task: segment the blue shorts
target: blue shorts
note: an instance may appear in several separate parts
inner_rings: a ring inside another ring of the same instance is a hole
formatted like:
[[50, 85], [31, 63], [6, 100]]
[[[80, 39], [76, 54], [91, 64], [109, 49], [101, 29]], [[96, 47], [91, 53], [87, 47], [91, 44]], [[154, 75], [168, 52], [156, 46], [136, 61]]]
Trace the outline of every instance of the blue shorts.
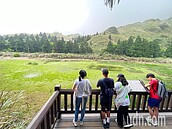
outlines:
[[151, 108], [155, 107], [159, 108], [159, 107], [161, 100], [161, 99], [150, 98], [149, 96], [148, 102], [148, 106], [152, 107]]

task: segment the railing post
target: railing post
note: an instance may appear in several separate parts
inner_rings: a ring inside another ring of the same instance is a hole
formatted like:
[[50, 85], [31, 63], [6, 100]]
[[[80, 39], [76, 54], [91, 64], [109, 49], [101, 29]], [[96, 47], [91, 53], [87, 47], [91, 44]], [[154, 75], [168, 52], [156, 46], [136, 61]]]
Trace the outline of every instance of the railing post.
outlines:
[[60, 91], [61, 89], [61, 85], [56, 85], [54, 89], [55, 91], [59, 91], [59, 94], [57, 100], [57, 111], [58, 113], [57, 116], [58, 114], [57, 118], [60, 119], [61, 117], [61, 96]]
[[61, 85], [56, 85], [54, 89], [54, 91], [60, 91], [61, 87]]

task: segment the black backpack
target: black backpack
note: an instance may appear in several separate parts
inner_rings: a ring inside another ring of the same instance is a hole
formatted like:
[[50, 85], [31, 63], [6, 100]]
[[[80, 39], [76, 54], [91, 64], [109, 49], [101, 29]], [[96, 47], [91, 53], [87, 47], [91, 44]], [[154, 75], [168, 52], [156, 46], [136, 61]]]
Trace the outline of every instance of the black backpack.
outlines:
[[114, 91], [113, 88], [108, 88], [104, 81], [104, 78], [103, 81], [102, 81], [105, 88], [105, 94], [106, 96], [110, 96], [110, 97], [114, 95]]

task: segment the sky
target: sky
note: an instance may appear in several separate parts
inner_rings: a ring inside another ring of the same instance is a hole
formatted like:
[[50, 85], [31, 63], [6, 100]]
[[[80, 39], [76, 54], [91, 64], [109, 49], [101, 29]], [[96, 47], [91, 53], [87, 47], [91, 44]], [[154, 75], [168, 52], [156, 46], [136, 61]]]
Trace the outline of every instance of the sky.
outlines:
[[142, 22], [148, 19], [167, 19], [172, 17], [172, 0], [121, 0], [120, 4], [117, 4], [111, 9], [105, 5], [104, 0], [0, 0], [0, 35], [8, 34], [21, 33], [28, 33], [32, 34], [33, 33], [45, 32], [49, 33], [58, 32], [65, 34], [73, 34], [78, 33], [82, 35], [93, 34], [98, 32], [102, 32], [108, 28], [113, 26], [118, 27], [137, 22]]

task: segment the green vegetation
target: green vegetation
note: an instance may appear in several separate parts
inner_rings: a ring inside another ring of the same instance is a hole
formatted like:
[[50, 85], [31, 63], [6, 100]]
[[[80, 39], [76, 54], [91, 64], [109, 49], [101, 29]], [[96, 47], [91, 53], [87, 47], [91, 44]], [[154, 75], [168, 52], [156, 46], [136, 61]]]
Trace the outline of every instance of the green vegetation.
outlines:
[[[107, 47], [111, 47], [113, 45], [117, 45], [117, 50], [122, 50], [121, 46], [126, 49], [125, 45], [129, 46], [130, 51], [126, 54], [127, 53], [121, 53], [121, 51], [114, 50], [112, 53], [110, 49], [110, 53], [118, 55], [126, 55], [132, 57], [146, 57], [151, 58], [164, 56], [162, 57], [172, 57], [171, 53], [172, 47], [172, 18], [166, 20], [152, 19], [146, 21], [128, 25], [117, 28], [115, 27], [111, 27], [101, 33], [97, 33], [93, 35], [79, 36], [78, 34], [68, 35], [63, 35], [57, 32], [53, 33], [40, 33], [35, 35], [33, 34], [24, 34], [6, 35], [0, 36], [0, 51], [5, 52], [17, 52], [34, 53], [38, 52], [47, 53], [62, 53], [83, 54], [87, 54], [89, 53], [94, 54], [98, 54], [102, 55], [102, 54]], [[155, 50], [153, 49], [153, 53], [154, 52], [160, 51], [160, 53], [155, 53], [152, 55], [150, 55], [150, 50], [148, 48], [158, 48]], [[127, 41], [133, 37], [134, 43]], [[141, 54], [143, 50], [148, 51], [147, 54]], [[137, 41], [141, 40], [140, 45]], [[127, 51], [129, 50], [124, 50]]]
[[[11, 52], [22, 52], [33, 53], [37, 52], [50, 53], [54, 52], [55, 53], [74, 53], [81, 54], [92, 53], [92, 50], [90, 46], [87, 41], [90, 39], [90, 36], [81, 36], [83, 37], [78, 36], [77, 38], [67, 41], [65, 41], [63, 37], [61, 39], [57, 39], [57, 37], [55, 36], [48, 35], [45, 33], [41, 33], [38, 35], [39, 34], [35, 35], [31, 34], [32, 35], [26, 34], [18, 34], [20, 35], [15, 34], [14, 36], [8, 36], [10, 35], [1, 36], [0, 34], [0, 51]], [[15, 55], [14, 53], [14, 57], [19, 57], [20, 55], [16, 53]]]
[[[172, 35], [171, 37], [172, 29], [172, 18], [162, 21], [157, 19], [155, 20], [148, 20], [142, 23], [137, 23], [118, 28], [112, 27], [101, 33], [97, 33], [91, 36], [89, 35], [85, 36], [73, 35], [65, 36], [57, 32], [52, 34], [42, 33], [34, 35], [25, 34], [5, 35], [0, 37], [0, 117], [1, 115], [0, 124], [0, 128], [24, 128], [43, 105], [54, 91], [54, 86], [60, 84], [63, 88], [67, 88], [71, 89], [74, 81], [78, 76], [79, 70], [84, 69], [87, 71], [88, 75], [87, 77], [90, 81], [94, 89], [99, 78], [102, 78], [101, 68], [108, 68], [110, 71], [110, 77], [116, 79], [117, 74], [121, 73], [125, 74], [128, 80], [142, 80], [146, 83], [145, 75], [150, 72], [155, 74], [156, 77], [164, 81], [168, 89], [172, 89], [172, 82], [171, 84], [172, 76], [172, 60], [168, 58], [155, 58], [158, 57], [172, 57]], [[149, 58], [142, 58], [147, 57]], [[89, 60], [82, 60], [87, 59]]]
[[149, 63], [139, 63], [129, 62], [121, 61], [123, 62], [115, 61], [97, 61], [79, 60], [75, 61], [75, 60], [71, 61], [67, 60], [28, 60], [4, 60], [6, 59], [0, 61], [0, 92], [1, 96], [0, 103], [0, 114], [3, 119], [0, 119], [0, 123], [1, 123], [0, 127], [6, 127], [11, 126], [12, 128], [16, 127], [24, 127], [30, 122], [33, 117], [37, 112], [43, 105], [47, 100], [53, 92], [55, 85], [60, 84], [63, 88], [67, 88], [71, 89], [72, 86], [75, 79], [78, 78], [78, 74], [79, 70], [84, 69], [86, 70], [88, 74], [87, 78], [90, 79], [93, 88], [96, 88], [96, 84], [98, 79], [102, 78], [102, 75], [100, 69], [107, 67], [110, 71], [110, 77], [116, 80], [117, 73], [121, 73], [125, 74], [128, 80], [138, 80], [138, 79], [142, 80], [146, 83], [145, 75], [150, 72], [154, 73], [157, 77], [165, 82], [168, 88], [168, 89], [172, 89], [172, 82], [171, 84], [172, 76], [172, 68], [171, 64]]
[[[94, 35], [89, 41], [92, 45], [91, 46], [93, 50], [94, 53], [100, 53], [100, 51], [106, 48], [109, 42], [109, 35], [111, 35], [111, 41], [113, 44], [117, 44], [119, 39], [120, 40], [123, 41], [127, 40], [131, 36], [135, 38], [139, 36], [144, 39], [148, 40], [148, 42], [156, 40], [159, 41], [159, 45], [161, 49], [161, 50], [165, 51], [167, 47], [171, 44], [172, 37], [171, 32], [172, 34], [172, 18], [168, 18], [170, 19], [162, 20], [156, 19], [152, 19], [142, 22], [140, 22], [119, 27], [120, 28], [111, 27], [106, 30], [98, 35]], [[100, 46], [102, 47], [99, 47]]]
[[0, 114], [1, 118], [0, 123], [0, 128], [3, 129], [9, 129], [20, 128], [24, 128], [24, 126], [28, 123], [23, 119], [25, 114], [25, 112], [24, 112], [26, 108], [26, 104], [27, 102], [22, 101], [23, 95], [23, 91], [18, 92], [14, 91], [8, 91], [2, 90], [4, 91], [0, 91]]
[[20, 57], [20, 54], [19, 53], [15, 53], [14, 56], [15, 57]]
[[[171, 71], [172, 69], [171, 64], [161, 64], [155, 63], [157, 64], [145, 63], [124, 62], [114, 61], [90, 61], [76, 60], [78, 61], [72, 60], [74, 61], [66, 60], [62, 61], [58, 60], [47, 60], [43, 61], [39, 60], [5, 60], [5, 59], [0, 61], [0, 68], [1, 68], [0, 72], [2, 76], [0, 78], [2, 80], [0, 88], [2, 91], [5, 87], [7, 91], [8, 90], [24, 90], [31, 91], [31, 92], [36, 90], [40, 91], [52, 91], [54, 86], [57, 84], [61, 84], [63, 89], [64, 88], [69, 88], [72, 86], [73, 82], [78, 76], [78, 71], [81, 69], [85, 69], [88, 73], [88, 77], [91, 81], [94, 88], [95, 88], [96, 82], [98, 79], [102, 77], [100, 73], [100, 69], [105, 67], [109, 69], [111, 72], [110, 77], [115, 78], [118, 73], [122, 73], [126, 74], [127, 78], [130, 79], [139, 79], [144, 80], [145, 78], [146, 73], [151, 72], [155, 73], [158, 77], [158, 78], [163, 79], [166, 83], [169, 88], [170, 86], [170, 81], [168, 78], [172, 77], [172, 73]], [[131, 72], [135, 72], [132, 75]], [[7, 85], [8, 87], [5, 86]], [[41, 85], [41, 90], [40, 88]]]
[[[120, 55], [124, 55], [132, 57], [140, 57], [155, 58], [160, 57], [165, 54], [161, 51], [159, 44], [159, 41], [156, 40], [148, 42], [148, 40], [144, 39], [143, 39], [139, 36], [135, 39], [134, 37], [130, 37], [128, 40], [124, 41], [118, 41], [117, 44], [112, 44], [111, 39], [110, 40], [105, 51], [112, 54]], [[166, 49], [169, 50], [164, 53], [167, 53], [168, 57], [170, 57], [170, 52], [171, 48], [170, 46]]]

